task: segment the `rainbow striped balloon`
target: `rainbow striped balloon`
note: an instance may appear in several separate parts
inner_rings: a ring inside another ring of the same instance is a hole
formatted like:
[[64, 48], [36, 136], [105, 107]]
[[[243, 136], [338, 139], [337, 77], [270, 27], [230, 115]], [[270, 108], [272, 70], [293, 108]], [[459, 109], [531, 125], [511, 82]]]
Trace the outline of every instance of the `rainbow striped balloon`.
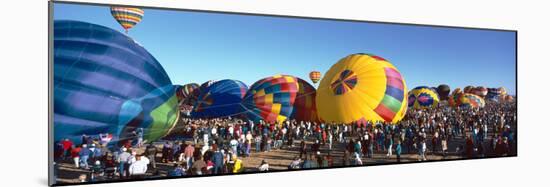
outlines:
[[128, 30], [135, 26], [135, 25], [141, 21], [144, 15], [144, 10], [143, 10], [139, 8], [125, 7], [120, 7], [114, 6], [109, 9], [111, 9], [111, 13], [113, 17], [125, 30], [125, 32], [128, 32]]
[[378, 56], [367, 54], [353, 54], [342, 59], [331, 67], [322, 79], [317, 91], [316, 100], [317, 112], [322, 121], [328, 122], [345, 123], [374, 121], [396, 122], [402, 119], [407, 109], [406, 86], [405, 81], [400, 72], [390, 63], [386, 60]]
[[243, 105], [246, 109], [248, 118], [254, 121], [262, 120], [271, 123], [280, 123], [287, 119], [292, 113], [295, 100], [299, 89], [299, 85], [296, 77], [285, 75], [275, 75], [277, 76], [268, 77], [260, 80], [253, 84], [243, 99]]

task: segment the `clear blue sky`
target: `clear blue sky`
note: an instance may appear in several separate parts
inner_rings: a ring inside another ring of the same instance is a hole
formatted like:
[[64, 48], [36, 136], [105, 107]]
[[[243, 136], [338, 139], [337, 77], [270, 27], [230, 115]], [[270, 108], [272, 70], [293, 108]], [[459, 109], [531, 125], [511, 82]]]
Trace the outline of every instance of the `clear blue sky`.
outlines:
[[[257, 16], [253, 16], [165, 10], [145, 9], [145, 15], [142, 21], [129, 31], [129, 35], [145, 47], [163, 66], [174, 84], [201, 83], [213, 79], [238, 79], [249, 85], [262, 78], [277, 74], [293, 75], [309, 81], [308, 74], [312, 69], [324, 73], [341, 58], [354, 53], [369, 53], [378, 55], [388, 60], [398, 68], [405, 78], [408, 88], [424, 85], [436, 86], [442, 83], [448, 84], [452, 89], [469, 85], [481, 85], [489, 87], [506, 87], [509, 93], [515, 95], [516, 91], [515, 62], [516, 58], [515, 33], [511, 32], [385, 24]], [[109, 7], [103, 6], [64, 4], [56, 3], [54, 7], [54, 20], [78, 20], [106, 26], [123, 32], [122, 28], [111, 16]]]

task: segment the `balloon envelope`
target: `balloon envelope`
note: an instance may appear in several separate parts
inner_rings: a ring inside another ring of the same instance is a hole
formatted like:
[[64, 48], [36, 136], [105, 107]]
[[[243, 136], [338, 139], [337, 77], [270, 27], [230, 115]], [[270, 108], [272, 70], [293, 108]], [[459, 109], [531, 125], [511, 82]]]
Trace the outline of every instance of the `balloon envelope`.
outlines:
[[246, 109], [248, 118], [256, 122], [262, 120], [271, 123], [280, 123], [287, 119], [292, 113], [294, 104], [299, 88], [297, 78], [289, 75], [276, 75], [274, 76], [265, 78], [258, 81], [252, 85], [246, 94], [243, 100], [243, 105]]
[[314, 71], [310, 72], [309, 76], [311, 80], [314, 84], [318, 82], [319, 81], [321, 77], [321, 73], [318, 71]]
[[467, 85], [464, 89], [464, 93], [473, 93], [473, 91], [475, 87], [470, 85], [468, 87]]
[[457, 106], [459, 102], [459, 99], [462, 94], [464, 94], [460, 88], [455, 88], [457, 89], [454, 89], [448, 101], [449, 101], [449, 105], [453, 106]]
[[142, 20], [144, 13], [143, 9], [131, 7], [124, 7], [114, 6], [110, 8], [111, 10], [111, 14], [116, 21], [126, 30], [126, 32], [133, 27]]
[[464, 93], [466, 94], [462, 94], [459, 99], [459, 106], [462, 107], [478, 108], [482, 108], [485, 106], [485, 102], [483, 98], [474, 94]]
[[365, 54], [353, 54], [342, 59], [331, 67], [322, 79], [317, 90], [316, 101], [318, 114], [322, 121], [329, 122], [344, 123], [348, 124], [354, 122], [377, 121], [396, 122], [402, 119], [407, 109], [406, 86], [405, 81], [400, 72], [390, 63], [384, 59], [378, 56]]
[[420, 86], [422, 87], [417, 87], [411, 90], [408, 95], [408, 106], [411, 107], [418, 109], [427, 108], [432, 108], [437, 106], [439, 102], [439, 98], [438, 94], [428, 87], [424, 86]]
[[80, 142], [80, 135], [96, 135], [100, 133], [111, 133], [114, 141], [127, 139], [133, 131], [139, 128], [143, 128], [145, 140], [153, 141], [165, 135], [173, 126], [179, 114], [177, 110], [177, 101], [174, 88], [167, 74], [159, 62], [141, 46], [122, 33], [106, 27], [84, 22], [72, 21], [54, 21], [54, 135], [56, 140], [67, 138]]
[[180, 96], [181, 95], [182, 102], [183, 104], [194, 105], [200, 93], [199, 89], [199, 85], [195, 83], [189, 83], [191, 84], [186, 84], [182, 86], [179, 87], [179, 91], [178, 89], [177, 92]]
[[314, 122], [318, 121], [316, 106], [315, 102], [316, 92], [315, 88], [306, 81], [297, 77], [299, 88], [294, 104], [293, 111], [291, 117], [292, 119], [296, 119], [298, 121], [309, 121]]
[[439, 96], [440, 99], [443, 100], [447, 100], [450, 92], [450, 88], [449, 86], [445, 84], [442, 84], [437, 87], [437, 92]]
[[492, 101], [499, 101], [499, 97], [500, 97], [507, 94], [504, 93], [506, 92], [505, 89], [495, 88], [488, 88], [488, 92], [485, 98]]
[[483, 98], [487, 95], [488, 91], [488, 89], [484, 87], [480, 86], [476, 87], [473, 91], [473, 94], [477, 95]]
[[191, 116], [195, 118], [213, 118], [234, 116], [243, 113], [244, 109], [241, 104], [243, 98], [248, 88], [245, 84], [240, 81], [236, 80], [224, 79], [216, 82], [205, 88], [198, 98], [195, 104], [191, 113]]

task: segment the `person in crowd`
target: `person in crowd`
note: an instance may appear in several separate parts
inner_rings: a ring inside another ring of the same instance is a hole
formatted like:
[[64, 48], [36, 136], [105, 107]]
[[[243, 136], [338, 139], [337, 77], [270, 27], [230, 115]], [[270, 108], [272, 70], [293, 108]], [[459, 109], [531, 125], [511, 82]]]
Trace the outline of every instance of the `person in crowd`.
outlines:
[[190, 169], [191, 169], [192, 176], [193, 175], [202, 175], [206, 174], [207, 170], [207, 165], [203, 158], [201, 154], [200, 154], [195, 155], [195, 156], [193, 164]]
[[269, 166], [268, 162], [264, 159], [263, 161], [262, 159], [262, 162], [260, 166], [258, 166], [258, 169], [260, 172], [269, 171]]
[[302, 156], [306, 156], [307, 158], [307, 145], [305, 141], [303, 139], [300, 144], [300, 158], [302, 158]]
[[87, 170], [89, 169], [89, 165], [88, 160], [90, 156], [92, 153], [88, 147], [87, 148], [87, 144], [83, 144], [82, 147], [82, 148], [79, 154], [80, 158], [80, 166], [85, 169]]
[[61, 141], [61, 142], [63, 150], [62, 157], [63, 161], [64, 160], [68, 157], [70, 157], [70, 149], [73, 147], [74, 143], [69, 139], [67, 138]]
[[194, 160], [193, 159], [195, 148], [191, 143], [188, 143], [184, 151], [184, 157], [186, 161], [187, 165], [188, 166], [192, 166]]
[[91, 168], [91, 176], [90, 180], [93, 181], [95, 181], [97, 177], [98, 178], [103, 175], [104, 170], [103, 169], [103, 165], [102, 167], [101, 162], [100, 160], [96, 160], [94, 164]]
[[141, 179], [145, 177], [148, 168], [147, 165], [150, 164], [146, 161], [142, 160], [143, 156], [139, 155], [136, 155], [135, 157], [136, 161], [133, 162], [129, 167], [129, 174], [131, 178], [136, 179]]
[[154, 169], [156, 169], [156, 162], [157, 148], [151, 143], [146, 146], [145, 151], [146, 157], [149, 159], [150, 163], [150, 167]]
[[174, 164], [174, 168], [173, 170], [169, 172], [168, 176], [175, 177], [179, 177], [187, 175], [185, 174], [186, 172], [183, 166], [181, 165], [183, 164], [176, 164], [178, 163]]
[[72, 148], [73, 147], [70, 152], [71, 156], [71, 158], [72, 158], [74, 162], [75, 168], [80, 168], [80, 154], [81, 148], [80, 146], [76, 146], [76, 148], [73, 144]]
[[256, 135], [254, 139], [255, 141], [256, 151], [257, 153], [262, 151], [261, 150], [262, 139], [260, 135]]
[[395, 148], [396, 158], [397, 162], [400, 163], [401, 161], [401, 152], [402, 154], [401, 140], [398, 140]]
[[128, 170], [129, 166], [128, 161], [129, 163], [130, 158], [132, 155], [128, 152], [127, 148], [123, 147], [121, 150], [120, 155], [119, 153], [117, 162], [119, 163], [119, 172], [120, 178], [124, 178], [129, 176]]
[[214, 174], [219, 174], [223, 173], [224, 157], [224, 155], [220, 149], [215, 149], [215, 151], [212, 156], [212, 160], [214, 164], [213, 173]]
[[359, 166], [359, 165], [363, 165], [363, 163], [359, 154], [358, 153], [354, 153], [354, 157], [353, 161], [354, 165]]
[[116, 171], [116, 165], [114, 157], [111, 152], [107, 152], [103, 157], [101, 160], [102, 160], [105, 170], [104, 168], [106, 177], [110, 178], [114, 178]]
[[233, 156], [234, 164], [232, 172], [235, 173], [240, 173], [244, 171], [243, 161], [237, 157], [238, 156], [234, 154]]
[[300, 169], [301, 161], [300, 157], [294, 157], [293, 161], [292, 161], [288, 167], [289, 170], [293, 170]]

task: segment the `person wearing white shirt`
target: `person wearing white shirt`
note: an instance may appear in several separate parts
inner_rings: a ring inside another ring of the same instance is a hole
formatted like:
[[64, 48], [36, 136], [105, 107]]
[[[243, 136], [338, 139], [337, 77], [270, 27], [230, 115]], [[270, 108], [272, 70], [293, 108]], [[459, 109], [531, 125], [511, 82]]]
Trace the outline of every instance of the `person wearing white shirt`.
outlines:
[[142, 156], [136, 156], [136, 161], [131, 164], [129, 168], [129, 172], [131, 177], [137, 179], [142, 178], [145, 176], [147, 169], [148, 161], [142, 160]]
[[129, 163], [130, 165], [136, 162], [137, 160], [137, 153], [136, 151], [132, 151], [131, 154], [130, 158], [129, 156], [127, 163], [128, 161], [128, 165]]
[[262, 162], [260, 166], [258, 168], [260, 172], [269, 171], [269, 164], [266, 162], [268, 161], [262, 160]]
[[237, 140], [233, 138], [230, 142], [230, 145], [234, 154], [238, 155], [237, 152], [237, 148], [238, 142]]
[[216, 137], [217, 133], [217, 127], [216, 125], [213, 129], [212, 127], [211, 133], [213, 137]]

